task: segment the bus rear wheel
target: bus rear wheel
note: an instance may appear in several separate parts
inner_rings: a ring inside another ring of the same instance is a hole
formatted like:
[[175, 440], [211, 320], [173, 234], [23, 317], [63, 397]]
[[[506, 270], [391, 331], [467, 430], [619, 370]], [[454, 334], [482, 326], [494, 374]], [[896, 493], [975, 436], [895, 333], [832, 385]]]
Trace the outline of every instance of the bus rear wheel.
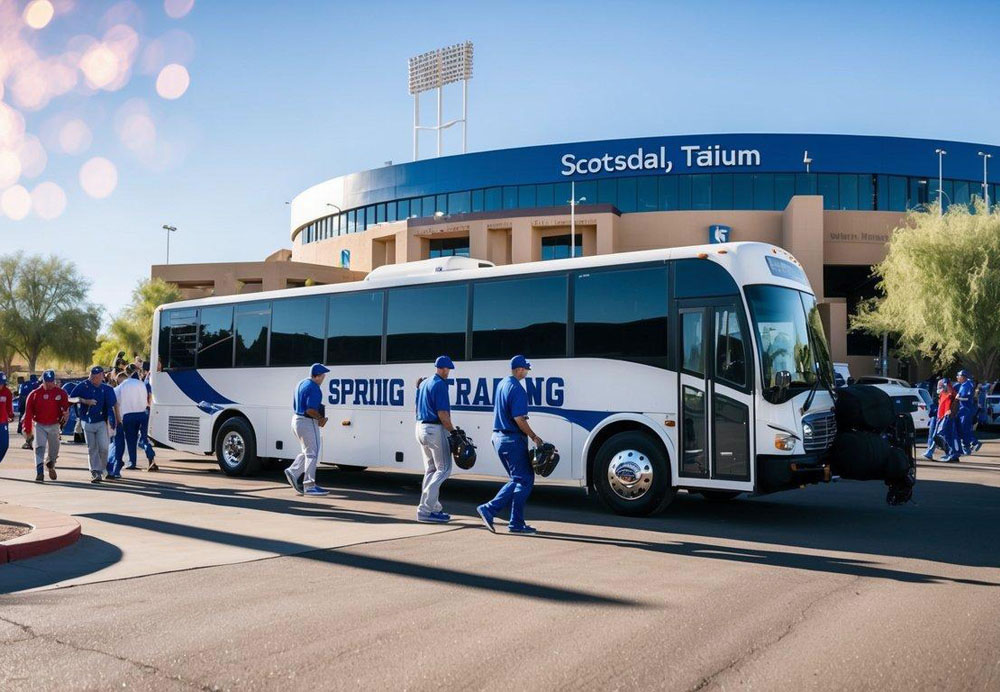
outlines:
[[229, 476], [246, 476], [255, 474], [259, 469], [261, 460], [257, 457], [255, 436], [249, 422], [239, 416], [227, 420], [221, 425], [216, 436], [215, 448], [217, 460], [223, 472]]
[[672, 487], [669, 466], [666, 455], [661, 448], [649, 435], [635, 431], [625, 431], [614, 435], [604, 442], [597, 452], [593, 476], [598, 493], [602, 501], [616, 513], [629, 516], [647, 516], [661, 511], [671, 502], [676, 494], [676, 488]]

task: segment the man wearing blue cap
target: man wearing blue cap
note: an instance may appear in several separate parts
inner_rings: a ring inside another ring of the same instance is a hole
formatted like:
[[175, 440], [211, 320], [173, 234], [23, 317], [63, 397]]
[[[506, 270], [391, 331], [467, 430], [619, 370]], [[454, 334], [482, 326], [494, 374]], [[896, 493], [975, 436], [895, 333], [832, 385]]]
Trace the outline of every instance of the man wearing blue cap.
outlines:
[[[329, 369], [320, 363], [316, 363], [311, 366], [310, 376], [302, 380], [297, 386], [293, 402], [292, 429], [301, 446], [301, 452], [284, 472], [288, 481], [297, 494], [311, 496], [326, 496], [330, 492], [317, 485], [315, 475], [321, 447], [321, 435], [320, 430], [327, 422], [321, 386]], [[301, 484], [299, 477], [304, 474]]]
[[109, 457], [110, 435], [109, 428], [116, 429], [121, 422], [114, 389], [104, 381], [104, 369], [100, 366], [93, 366], [90, 371], [90, 379], [78, 384], [74, 391], [74, 398], [79, 405], [79, 412], [88, 449], [89, 465], [92, 477], [91, 483], [100, 483], [107, 466]]
[[490, 502], [479, 506], [477, 510], [484, 524], [490, 531], [495, 533], [493, 521], [498, 514], [510, 507], [509, 533], [520, 534], [533, 534], [538, 531], [524, 523], [524, 507], [534, 485], [534, 470], [529, 459], [527, 443], [529, 438], [539, 447], [544, 443], [532, 430], [527, 421], [528, 415], [527, 395], [521, 383], [532, 367], [523, 355], [518, 355], [510, 360], [511, 374], [499, 383], [495, 393], [492, 443], [510, 479]]
[[968, 455], [978, 451], [983, 446], [974, 435], [973, 428], [976, 414], [975, 391], [975, 386], [966, 370], [962, 369], [957, 374], [958, 385], [956, 395], [958, 402], [958, 414], [956, 436], [963, 452]]
[[442, 355], [435, 360], [436, 374], [430, 378], [422, 378], [418, 383], [416, 399], [416, 438], [421, 447], [425, 470], [421, 496], [417, 512], [418, 521], [428, 523], [447, 523], [451, 517], [445, 513], [439, 500], [440, 488], [451, 473], [452, 461], [448, 436], [454, 429], [450, 416], [450, 405], [448, 389], [448, 377], [455, 364], [448, 356]]
[[24, 428], [25, 435], [35, 436], [36, 482], [44, 482], [43, 466], [49, 470], [49, 477], [53, 480], [58, 479], [55, 467], [59, 451], [61, 429], [66, 420], [70, 403], [68, 397], [62, 389], [56, 385], [56, 379], [54, 370], [46, 370], [43, 374], [41, 387], [34, 389], [28, 396], [25, 403]]

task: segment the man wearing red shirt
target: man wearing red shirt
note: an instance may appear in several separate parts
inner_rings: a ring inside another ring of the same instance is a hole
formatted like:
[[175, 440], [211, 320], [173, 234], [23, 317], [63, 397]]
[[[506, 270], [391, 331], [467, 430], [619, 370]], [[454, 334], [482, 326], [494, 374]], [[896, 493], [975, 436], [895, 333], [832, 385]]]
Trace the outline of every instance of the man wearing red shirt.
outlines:
[[69, 398], [65, 391], [56, 386], [54, 370], [46, 370], [43, 374], [42, 385], [30, 393], [25, 404], [24, 429], [26, 435], [35, 434], [36, 482], [44, 482], [43, 465], [47, 449], [49, 460], [44, 465], [48, 470], [50, 479], [56, 480], [57, 476], [55, 466], [59, 450], [61, 430], [68, 416]]
[[13, 395], [11, 391], [7, 386], [7, 381], [5, 373], [0, 372], [0, 462], [2, 462], [8, 450], [9, 442], [9, 437], [8, 424], [13, 418]]

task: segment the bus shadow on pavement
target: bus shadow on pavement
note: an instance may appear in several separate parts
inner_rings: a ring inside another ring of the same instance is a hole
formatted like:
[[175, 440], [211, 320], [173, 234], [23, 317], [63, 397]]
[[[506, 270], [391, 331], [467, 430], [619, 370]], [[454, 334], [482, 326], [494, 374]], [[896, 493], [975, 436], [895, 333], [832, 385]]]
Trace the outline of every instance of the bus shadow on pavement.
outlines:
[[644, 602], [549, 585], [393, 559], [345, 552], [340, 549], [319, 549], [290, 541], [236, 533], [135, 516], [99, 512], [79, 515], [89, 519], [161, 533], [255, 550], [277, 553], [282, 556], [316, 561], [341, 566], [410, 578], [554, 602], [619, 607], [648, 607]]
[[121, 550], [115, 545], [88, 535], [82, 535], [75, 543], [52, 553], [11, 563], [0, 565], [0, 594], [9, 594], [19, 591], [47, 586], [91, 574], [119, 562], [123, 555]]

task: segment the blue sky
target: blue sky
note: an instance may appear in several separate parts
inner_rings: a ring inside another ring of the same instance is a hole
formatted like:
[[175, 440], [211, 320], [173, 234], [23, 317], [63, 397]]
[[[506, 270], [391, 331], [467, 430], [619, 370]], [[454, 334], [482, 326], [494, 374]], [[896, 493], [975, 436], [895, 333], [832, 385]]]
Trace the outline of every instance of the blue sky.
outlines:
[[[421, 2], [265, 2], [257, 0], [196, 0], [190, 12], [177, 20], [166, 16], [162, 2], [143, 0], [132, 5], [97, 0], [75, 0], [75, 7], [27, 38], [38, 50], [59, 53], [74, 34], [101, 36], [102, 28], [123, 17], [139, 34], [138, 62], [147, 43], [172, 31], [173, 57], [190, 71], [190, 88], [176, 101], [157, 96], [154, 75], [136, 69], [122, 90], [58, 96], [40, 111], [25, 111], [28, 132], [38, 134], [54, 119], [69, 114], [85, 121], [94, 135], [89, 149], [75, 156], [51, 150], [41, 175], [19, 181], [28, 189], [52, 180], [67, 192], [65, 212], [47, 221], [32, 213], [19, 221], [0, 215], [0, 251], [53, 252], [74, 261], [93, 282], [92, 298], [112, 312], [126, 302], [132, 288], [164, 254], [164, 222], [179, 227], [171, 242], [172, 262], [257, 260], [288, 244], [288, 207], [283, 203], [313, 183], [341, 174], [411, 159], [412, 101], [406, 90], [406, 57], [469, 39], [476, 43], [475, 75], [470, 88], [469, 147], [476, 150], [591, 139], [707, 132], [821, 132], [931, 137], [1000, 144], [1000, 53], [995, 42], [1000, 20], [980, 3], [858, 2]], [[169, 157], [137, 154], [120, 140], [115, 123], [140, 105], [156, 127], [157, 146], [169, 146]], [[118, 185], [106, 199], [94, 199], [81, 190], [77, 171], [92, 155], [107, 158], [117, 166]], [[446, 132], [446, 153], [458, 151], [460, 134]], [[433, 151], [432, 134], [421, 143], [425, 154]], [[27, 0], [0, 0], [21, 10]], [[445, 106], [457, 106], [457, 89]], [[3, 100], [13, 102], [9, 83]], [[191, 48], [176, 32], [189, 35]]]

